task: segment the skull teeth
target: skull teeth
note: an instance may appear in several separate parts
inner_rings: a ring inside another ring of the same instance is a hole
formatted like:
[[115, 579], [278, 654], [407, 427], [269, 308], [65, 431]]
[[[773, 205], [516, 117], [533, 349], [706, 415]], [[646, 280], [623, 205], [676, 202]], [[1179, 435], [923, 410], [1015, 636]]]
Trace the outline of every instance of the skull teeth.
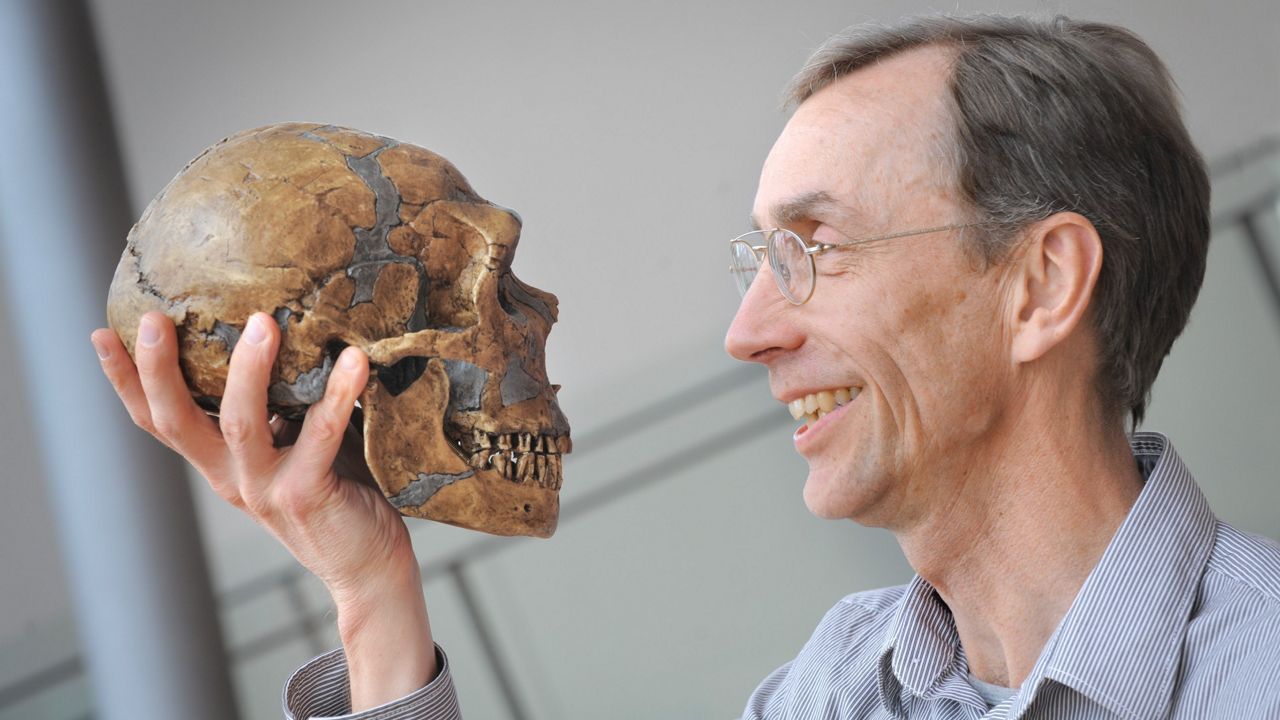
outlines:
[[557, 454], [546, 455], [547, 463], [547, 471], [548, 485], [549, 489], [557, 491], [560, 489], [563, 479], [563, 459], [561, 455]]
[[540, 487], [558, 491], [563, 483], [563, 459], [561, 455], [572, 448], [568, 436], [555, 436], [530, 433], [500, 433], [492, 434], [477, 430], [472, 433], [470, 442], [459, 441], [460, 450], [466, 455], [470, 466], [478, 470], [492, 469], [506, 479], [518, 484], [535, 484]]
[[511, 466], [511, 462], [509, 456], [500, 452], [491, 457], [492, 467], [505, 477], [510, 479], [509, 470]]

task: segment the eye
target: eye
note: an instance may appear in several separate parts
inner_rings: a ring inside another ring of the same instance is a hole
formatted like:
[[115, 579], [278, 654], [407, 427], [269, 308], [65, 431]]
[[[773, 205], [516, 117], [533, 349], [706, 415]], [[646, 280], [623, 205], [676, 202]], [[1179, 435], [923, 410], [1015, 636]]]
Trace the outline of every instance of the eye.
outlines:
[[806, 236], [811, 242], [834, 245], [841, 245], [849, 242], [852, 236], [845, 233], [828, 224], [817, 222], [814, 225], [810, 234]]
[[827, 225], [821, 225], [812, 238], [813, 242], [834, 246], [818, 254], [815, 258], [815, 266], [819, 274], [837, 275], [861, 269], [866, 259], [866, 247], [856, 242], [852, 242], [849, 236]]

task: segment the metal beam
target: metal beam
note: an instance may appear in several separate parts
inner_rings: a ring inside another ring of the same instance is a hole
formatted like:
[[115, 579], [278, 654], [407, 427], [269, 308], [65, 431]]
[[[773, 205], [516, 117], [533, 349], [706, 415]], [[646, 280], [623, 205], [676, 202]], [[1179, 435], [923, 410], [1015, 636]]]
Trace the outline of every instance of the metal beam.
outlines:
[[1260, 226], [1259, 219], [1255, 214], [1246, 214], [1241, 221], [1247, 241], [1255, 256], [1257, 266], [1263, 283], [1268, 290], [1272, 308], [1276, 314], [1277, 321], [1280, 321], [1280, 268], [1270, 253], [1266, 238]]
[[237, 714], [190, 490], [181, 460], [134, 428], [100, 372], [87, 338], [92, 329], [103, 324], [106, 289], [131, 222], [131, 210], [89, 13], [83, 0], [7, 0], [0, 4], [0, 135], [6, 144], [0, 155], [0, 256], [5, 296], [14, 325], [5, 334], [18, 345], [40, 456], [52, 502], [96, 717], [101, 720], [152, 718], [235, 718]]
[[483, 652], [501, 692], [511, 720], [527, 720], [528, 716], [523, 703], [515, 687], [513, 676], [505, 661], [486, 615], [482, 611], [480, 604], [462, 563], [450, 563], [447, 567], [447, 571], [460, 595], [471, 626], [480, 641]]

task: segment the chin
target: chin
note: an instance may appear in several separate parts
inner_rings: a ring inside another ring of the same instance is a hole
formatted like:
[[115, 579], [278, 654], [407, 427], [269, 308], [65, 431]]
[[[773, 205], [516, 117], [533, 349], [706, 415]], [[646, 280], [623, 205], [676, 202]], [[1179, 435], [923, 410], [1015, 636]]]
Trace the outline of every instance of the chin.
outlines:
[[830, 477], [820, 477], [818, 473], [811, 470], [804, 486], [803, 498], [807, 508], [815, 516], [824, 519], [842, 519], [851, 517], [852, 504], [849, 498], [832, 486]]
[[815, 516], [824, 519], [849, 519], [864, 525], [880, 525], [875, 522], [866, 522], [884, 512], [884, 502], [889, 486], [884, 477], [861, 478], [850, 474], [822, 473], [811, 468], [804, 487], [803, 496], [807, 508]]

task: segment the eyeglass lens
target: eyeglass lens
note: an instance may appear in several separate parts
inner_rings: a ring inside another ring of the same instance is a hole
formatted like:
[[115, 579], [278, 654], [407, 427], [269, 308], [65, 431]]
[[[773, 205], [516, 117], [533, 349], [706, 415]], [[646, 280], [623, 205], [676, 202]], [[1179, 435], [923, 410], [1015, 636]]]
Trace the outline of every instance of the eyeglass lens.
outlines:
[[738, 240], [731, 243], [731, 273], [735, 286], [739, 291], [740, 295], [744, 297], [759, 271], [759, 262], [750, 242]]
[[788, 300], [794, 303], [803, 303], [812, 292], [813, 270], [811, 259], [806, 253], [803, 241], [793, 233], [783, 230], [777, 230], [770, 234], [768, 246], [769, 260], [779, 287]]
[[783, 295], [793, 303], [800, 304], [806, 301], [812, 293], [814, 277], [812, 258], [806, 254], [804, 242], [792, 232], [780, 230], [753, 232], [731, 242], [731, 275], [741, 296], [745, 296], [759, 272], [760, 264], [756, 252], [753, 248], [753, 241], [765, 245], [768, 258], [776, 283]]

